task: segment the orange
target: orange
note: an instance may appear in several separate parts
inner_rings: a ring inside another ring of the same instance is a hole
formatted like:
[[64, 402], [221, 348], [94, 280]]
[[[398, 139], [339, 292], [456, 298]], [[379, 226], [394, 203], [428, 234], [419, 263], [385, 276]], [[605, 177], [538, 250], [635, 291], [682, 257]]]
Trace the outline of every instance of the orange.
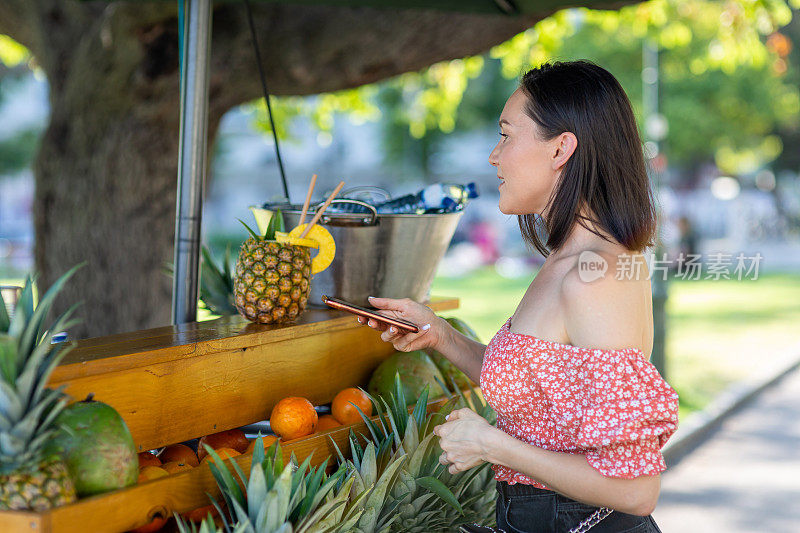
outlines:
[[207, 445], [216, 450], [222, 448], [231, 448], [241, 453], [245, 451], [249, 443], [243, 431], [239, 429], [233, 429], [201, 437], [199, 442], [197, 455], [199, 460], [203, 460], [207, 453], [204, 445]]
[[140, 470], [138, 478], [139, 483], [159, 478], [168, 476], [170, 474], [166, 470], [161, 467], [157, 466], [145, 466]]
[[194, 522], [202, 522], [210, 512], [212, 515], [212, 517], [217, 517], [219, 513], [214, 505], [212, 504], [189, 511], [182, 514], [183, 517], [188, 520]]
[[367, 416], [371, 416], [372, 412], [372, 403], [367, 394], [357, 388], [345, 388], [337, 394], [333, 400], [331, 406], [332, 415], [342, 424], [345, 425], [357, 423], [363, 420], [356, 406]]
[[[140, 468], [140, 470], [137, 482], [140, 483], [159, 478], [168, 476], [170, 472], [159, 466], [149, 465], [145, 465]], [[132, 533], [152, 533], [163, 528], [168, 519], [158, 516], [154, 518], [148, 523], [132, 530]], [[153, 458], [157, 459], [153, 454]]]
[[191, 465], [181, 462], [177, 461], [168, 462], [163, 464], [162, 468], [171, 474], [177, 473], [183, 471], [192, 469]]
[[200, 465], [197, 454], [188, 446], [183, 444], [174, 444], [169, 446], [168, 446], [159, 454], [158, 458], [165, 464], [171, 462], [181, 462], [193, 467]]
[[[274, 442], [279, 440], [277, 436], [271, 435], [262, 436], [263, 442], [264, 450], [267, 450]], [[251, 454], [254, 452], [257, 440], [258, 439], [252, 439], [249, 444], [244, 454]]]
[[343, 426], [334, 416], [328, 414], [320, 416], [316, 427], [316, 431], [320, 432]]
[[132, 530], [128, 533], [152, 533], [161, 530], [167, 522], [167, 519], [162, 517], [157, 516], [149, 523]]
[[[234, 449], [225, 447], [222, 447], [215, 450], [215, 451], [223, 461], [232, 457], [241, 455], [241, 453]], [[205, 463], [210, 462], [214, 462], [213, 456], [208, 455], [200, 462]]]
[[289, 440], [312, 434], [318, 421], [318, 416], [314, 408], [312, 403], [305, 398], [299, 397], [288, 397], [281, 400], [274, 407], [270, 416], [270, 422], [271, 430], [276, 434], [280, 436], [282, 440]]
[[142, 452], [138, 454], [139, 469], [147, 466], [159, 466], [162, 464], [160, 459], [155, 455], [149, 452]]

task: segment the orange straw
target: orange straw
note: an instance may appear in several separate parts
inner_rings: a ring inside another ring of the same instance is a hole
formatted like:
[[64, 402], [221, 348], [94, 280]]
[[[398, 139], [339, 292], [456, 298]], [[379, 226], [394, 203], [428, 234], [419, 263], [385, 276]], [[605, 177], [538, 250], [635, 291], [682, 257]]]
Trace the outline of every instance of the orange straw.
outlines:
[[340, 181], [340, 182], [325, 202], [321, 208], [317, 212], [303, 232], [300, 236], [300, 238], [305, 238], [308, 234], [312, 228], [319, 220], [334, 198], [341, 190], [345, 183], [344, 181]]
[[317, 174], [314, 174], [312, 177], [302, 210], [301, 216], [298, 225], [302, 225], [305, 220], [317, 178]]

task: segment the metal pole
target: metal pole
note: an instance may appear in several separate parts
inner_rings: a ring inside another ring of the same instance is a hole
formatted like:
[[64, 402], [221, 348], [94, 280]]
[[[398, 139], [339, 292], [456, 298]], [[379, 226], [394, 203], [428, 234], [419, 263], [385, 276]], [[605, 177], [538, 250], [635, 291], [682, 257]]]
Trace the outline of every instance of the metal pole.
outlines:
[[[666, 377], [666, 303], [668, 295], [668, 281], [664, 279], [663, 273], [657, 271], [651, 278], [654, 327], [654, 340], [651, 361], [665, 379]], [[646, 126], [649, 120], [656, 118], [659, 112], [659, 54], [657, 45], [645, 38], [643, 45], [643, 67], [642, 71], [644, 120]], [[659, 218], [656, 244], [654, 248], [654, 260], [661, 260], [664, 250], [660, 239], [661, 217]], [[649, 128], [645, 127], [645, 133], [656, 152], [653, 156], [657, 154], [660, 149], [658, 137], [647, 132]], [[651, 172], [652, 183], [657, 198], [660, 187], [659, 171]]]
[[184, 16], [183, 31], [184, 39], [181, 64], [180, 135], [175, 240], [172, 315], [173, 324], [195, 321], [197, 310], [199, 267], [199, 256], [202, 210], [202, 193], [207, 170], [207, 131], [209, 64], [211, 33], [211, 0], [182, 0]]

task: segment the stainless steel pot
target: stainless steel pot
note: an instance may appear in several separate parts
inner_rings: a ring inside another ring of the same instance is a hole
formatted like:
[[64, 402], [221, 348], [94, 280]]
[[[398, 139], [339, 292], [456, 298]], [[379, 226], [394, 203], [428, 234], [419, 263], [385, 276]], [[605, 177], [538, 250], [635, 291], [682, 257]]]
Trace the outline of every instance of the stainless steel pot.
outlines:
[[[429, 291], [438, 265], [445, 253], [463, 212], [440, 214], [379, 214], [371, 205], [357, 200], [337, 199], [332, 204], [357, 204], [367, 209], [368, 213], [325, 213], [319, 221], [332, 235], [336, 243], [336, 254], [331, 266], [313, 277], [308, 305], [325, 306], [321, 302], [321, 295], [334, 296], [362, 306], [369, 306], [368, 295], [395, 298], [409, 298], [422, 302], [429, 300]], [[298, 224], [301, 213], [299, 206], [282, 207], [286, 226], [290, 229]], [[307, 221], [314, 215], [309, 213]]]

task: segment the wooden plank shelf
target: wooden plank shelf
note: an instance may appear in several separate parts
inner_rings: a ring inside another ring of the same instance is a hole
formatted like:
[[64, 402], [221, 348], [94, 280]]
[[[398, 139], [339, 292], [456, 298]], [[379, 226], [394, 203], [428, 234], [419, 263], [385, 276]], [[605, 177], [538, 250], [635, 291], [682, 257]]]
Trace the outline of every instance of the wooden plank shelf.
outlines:
[[[267, 419], [274, 405], [285, 396], [304, 396], [316, 405], [328, 404], [339, 390], [352, 386], [365, 386], [373, 370], [395, 350], [373, 330], [359, 325], [351, 314], [325, 309], [308, 309], [296, 323], [276, 326], [255, 325], [238, 316], [204, 322], [184, 324], [79, 341], [52, 374], [49, 386], [65, 386], [65, 392], [79, 400], [94, 392], [95, 398], [114, 407], [123, 416], [141, 452]], [[208, 503], [207, 493], [216, 494], [216, 486], [207, 465], [164, 478], [86, 499], [42, 513], [24, 512], [0, 512], [0, 532], [28, 531], [61, 533], [84, 532], [122, 532], [147, 523], [154, 517], [192, 510]], [[349, 449], [347, 439], [351, 427], [365, 432], [363, 423], [287, 442], [283, 447], [286, 460], [293, 451], [300, 461], [312, 454], [312, 465], [317, 465], [334, 452], [331, 438], [344, 450]], [[434, 298], [427, 305], [436, 312], [458, 308], [457, 298]], [[251, 456], [240, 456], [237, 461], [248, 473]]]

